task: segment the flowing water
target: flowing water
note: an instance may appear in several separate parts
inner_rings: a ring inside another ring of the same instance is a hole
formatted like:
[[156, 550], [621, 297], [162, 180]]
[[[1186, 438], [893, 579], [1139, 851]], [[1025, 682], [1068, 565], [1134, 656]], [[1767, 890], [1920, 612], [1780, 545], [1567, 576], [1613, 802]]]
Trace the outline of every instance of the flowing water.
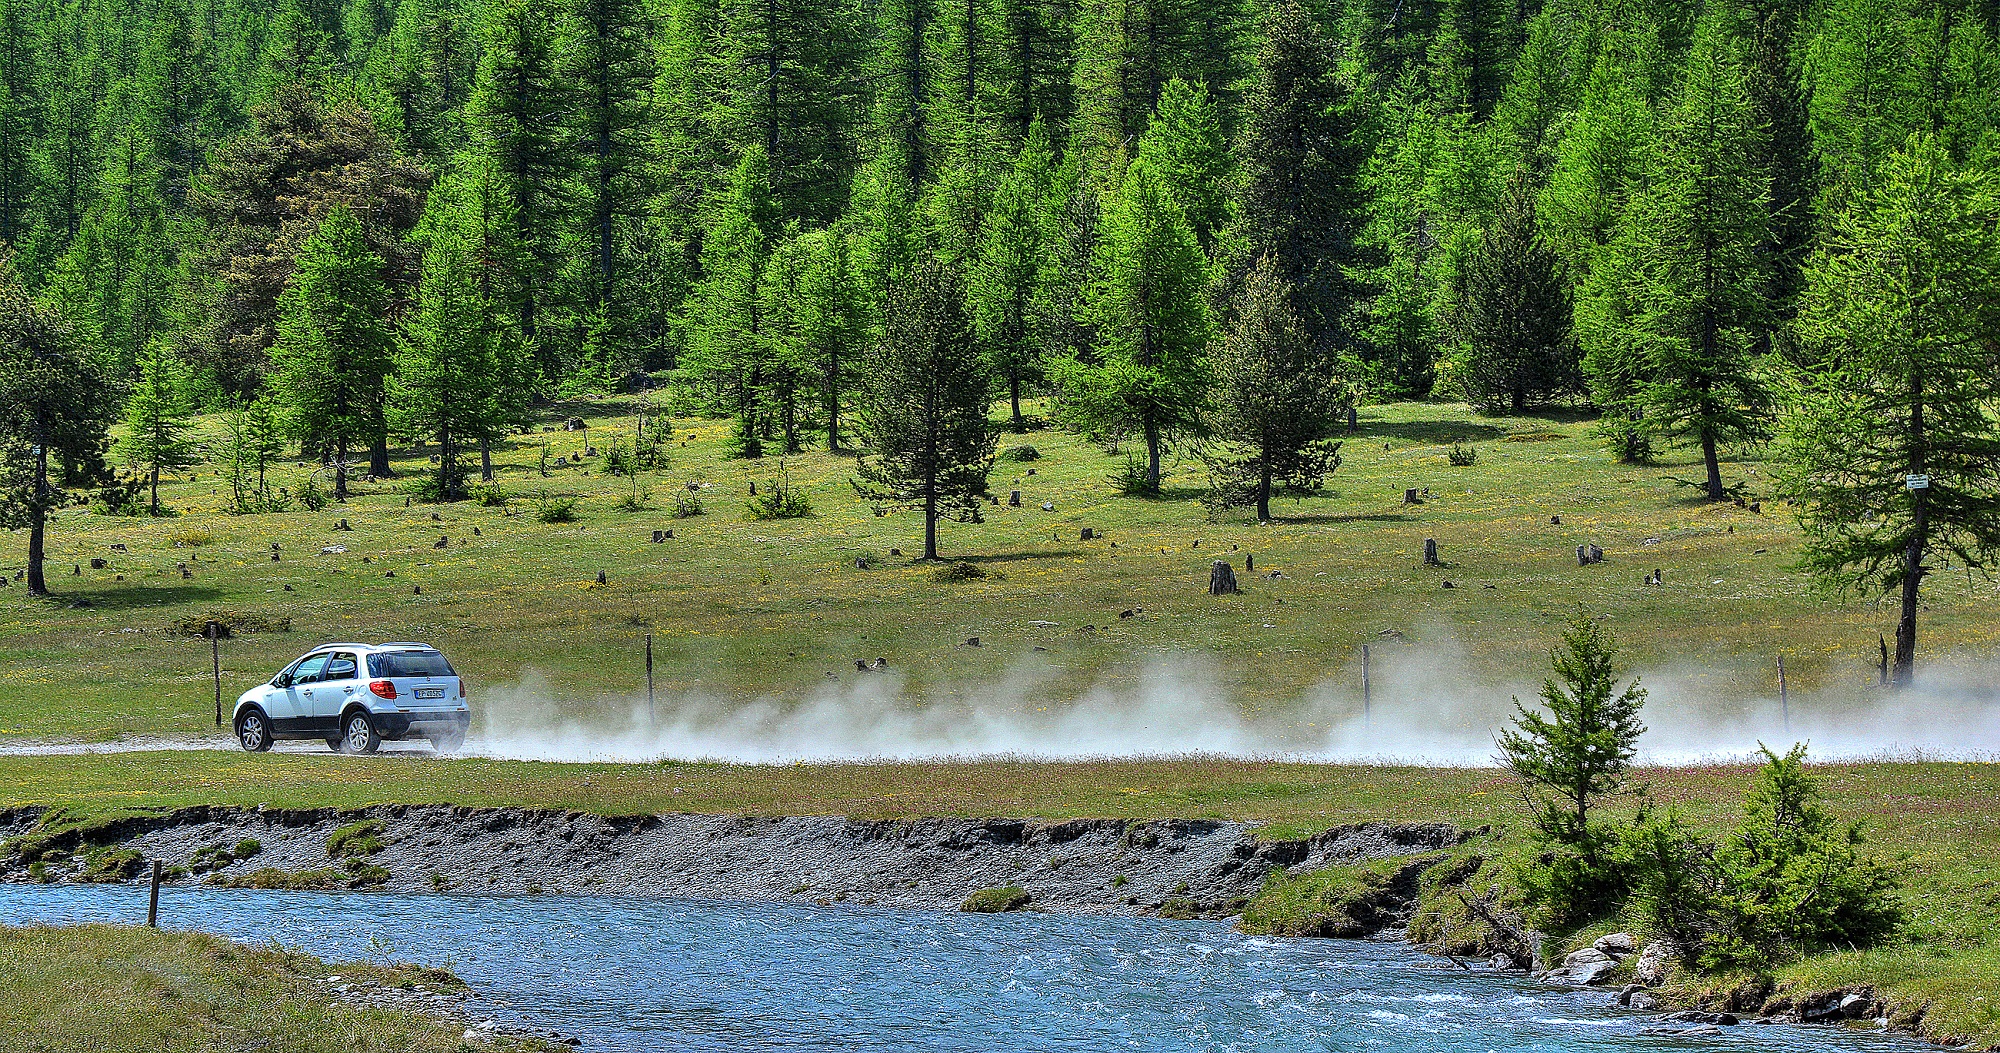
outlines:
[[[162, 891], [161, 923], [253, 942], [280, 941], [332, 959], [382, 957], [449, 965], [478, 991], [474, 1014], [580, 1037], [586, 1050], [649, 1051], [875, 1050], [1402, 1051], [1444, 1053], [1653, 1049], [1894, 1050], [1919, 1048], [1915, 1042], [1827, 1027], [1737, 1026], [1709, 1036], [1645, 1035], [1655, 1021], [1621, 1012], [1606, 991], [1561, 989], [1504, 974], [1463, 971], [1395, 944], [1245, 937], [1216, 922], [1020, 914], [989, 916], [862, 907], [557, 896], [483, 898], [436, 895], [273, 893], [170, 887]], [[137, 886], [37, 887], [0, 885], [0, 923], [142, 921], [147, 890]]]

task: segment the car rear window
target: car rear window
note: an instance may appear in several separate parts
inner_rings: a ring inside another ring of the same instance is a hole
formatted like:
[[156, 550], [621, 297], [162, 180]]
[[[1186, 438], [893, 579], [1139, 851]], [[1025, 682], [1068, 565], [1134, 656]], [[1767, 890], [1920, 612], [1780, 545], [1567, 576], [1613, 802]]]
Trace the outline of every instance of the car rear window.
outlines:
[[455, 672], [441, 653], [434, 651], [408, 651], [370, 654], [367, 660], [371, 675], [377, 677], [395, 677], [456, 676]]

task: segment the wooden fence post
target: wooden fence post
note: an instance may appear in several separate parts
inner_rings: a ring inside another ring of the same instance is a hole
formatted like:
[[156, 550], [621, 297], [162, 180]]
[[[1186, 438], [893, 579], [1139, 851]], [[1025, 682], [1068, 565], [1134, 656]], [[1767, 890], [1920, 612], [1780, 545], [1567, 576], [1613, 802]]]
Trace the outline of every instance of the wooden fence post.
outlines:
[[653, 646], [653, 634], [649, 632], [645, 637], [645, 660], [647, 687], [648, 713], [649, 725], [655, 721]]
[[214, 693], [215, 726], [220, 727], [222, 723], [222, 698], [219, 662], [219, 623], [210, 620], [206, 628], [211, 644]]
[[1787, 684], [1783, 656], [1779, 654], [1777, 661], [1778, 684], [1780, 689], [1781, 707], [1784, 731], [1788, 737], [1791, 731], [1790, 726]]
[[1362, 681], [1364, 700], [1364, 727], [1371, 721], [1371, 694], [1370, 661], [1371, 656], [1369, 646], [1364, 644], [1362, 651]]
[[155, 858], [152, 862], [147, 924], [148, 928], [157, 928], [157, 920], [160, 888], [162, 877], [162, 860]]

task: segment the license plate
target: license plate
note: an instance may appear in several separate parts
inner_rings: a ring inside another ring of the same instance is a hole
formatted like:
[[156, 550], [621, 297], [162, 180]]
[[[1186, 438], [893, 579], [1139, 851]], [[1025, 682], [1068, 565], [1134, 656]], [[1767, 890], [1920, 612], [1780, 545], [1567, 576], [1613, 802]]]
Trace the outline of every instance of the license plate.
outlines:
[[415, 689], [414, 696], [419, 699], [442, 699], [444, 696], [444, 689], [440, 687], [420, 687]]

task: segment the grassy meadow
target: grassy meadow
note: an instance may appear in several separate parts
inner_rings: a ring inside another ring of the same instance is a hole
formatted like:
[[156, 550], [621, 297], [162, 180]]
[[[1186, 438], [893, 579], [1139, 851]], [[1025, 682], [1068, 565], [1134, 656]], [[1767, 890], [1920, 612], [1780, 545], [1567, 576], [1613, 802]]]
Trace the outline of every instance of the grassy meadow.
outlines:
[[[728, 421], [678, 420], [669, 465], [638, 480], [644, 511], [617, 509], [635, 487], [584, 453], [631, 437], [635, 397], [559, 405], [497, 453], [507, 506], [407, 504], [403, 488], [430, 465], [422, 450], [399, 450], [398, 479], [360, 484], [347, 504], [261, 515], [229, 516], [220, 465], [206, 462], [161, 487], [173, 517], [129, 518], [66, 509], [49, 533], [51, 600], [34, 600], [14, 581], [0, 596], [0, 738], [80, 738], [200, 731], [213, 725], [208, 646], [168, 627], [217, 610], [290, 622], [291, 631], [238, 635], [222, 645], [225, 699], [322, 640], [422, 639], [444, 648], [478, 691], [500, 685], [533, 695], [575, 720], [622, 719], [643, 690], [642, 635], [653, 632], [661, 696], [793, 704], [856, 676], [854, 659], [886, 657], [912, 706], [983, 697], [1005, 683], [1006, 706], [1049, 708], [1140, 689], [1149, 668], [1176, 662], [1240, 712], [1281, 723], [1317, 694], [1316, 721], [1358, 708], [1359, 649], [1372, 646], [1377, 702], [1397, 697], [1396, 671], [1440, 667], [1461, 679], [1532, 686], [1561, 623], [1580, 607], [1610, 619], [1636, 667], [1681, 669], [1689, 703], [1726, 710], [1775, 692], [1770, 659], [1782, 653], [1799, 698], [1867, 693], [1878, 634], [1892, 629], [1893, 611], [1866, 598], [1825, 594], [1788, 568], [1798, 535], [1782, 506], [1710, 506], [1679, 481], [1697, 475], [1692, 456], [1671, 452], [1655, 467], [1616, 465], [1580, 418], [1479, 418], [1462, 406], [1426, 403], [1367, 407], [1325, 494], [1274, 505], [1275, 522], [1208, 521], [1198, 501], [1206, 471], [1196, 458], [1176, 460], [1160, 500], [1120, 497], [1111, 479], [1128, 456], [1051, 429], [1003, 436], [985, 523], [944, 525], [942, 551], [986, 570], [986, 578], [948, 583], [917, 559], [922, 519], [907, 509], [877, 509], [854, 493], [851, 459], [814, 450], [784, 459], [782, 469], [813, 504], [811, 518], [756, 521], [745, 512], [749, 485], [771, 486], [782, 463], [729, 457]], [[1992, 583], [1942, 574], [1929, 581], [1921, 652], [1925, 661], [1990, 656], [2000, 647], [2000, 596]], [[1207, 596], [1208, 565], [1219, 557], [1235, 563], [1242, 597]], [[531, 513], [539, 495], [577, 499], [577, 522], [541, 523]], [[1768, 466], [1748, 455], [1725, 467], [1754, 494], [1768, 490]], [[12, 533], [0, 561], [10, 579], [25, 555], [25, 534]], [[705, 514], [674, 519], [675, 499], [693, 483]], [[1476, 465], [1452, 467], [1445, 454], [1455, 439], [1477, 447]], [[1604, 547], [1605, 564], [1579, 568], [1573, 552], [1583, 542]], [[294, 490], [309, 470], [284, 461], [276, 482]], [[1424, 539], [1437, 538], [1446, 567], [1422, 567]], [[1404, 505], [1406, 487], [1430, 491], [1423, 504]], [[586, 431], [547, 430], [574, 414]], [[1022, 463], [1009, 452], [1027, 444], [1042, 456]], [[1665, 585], [1641, 584], [1658, 567]]]

